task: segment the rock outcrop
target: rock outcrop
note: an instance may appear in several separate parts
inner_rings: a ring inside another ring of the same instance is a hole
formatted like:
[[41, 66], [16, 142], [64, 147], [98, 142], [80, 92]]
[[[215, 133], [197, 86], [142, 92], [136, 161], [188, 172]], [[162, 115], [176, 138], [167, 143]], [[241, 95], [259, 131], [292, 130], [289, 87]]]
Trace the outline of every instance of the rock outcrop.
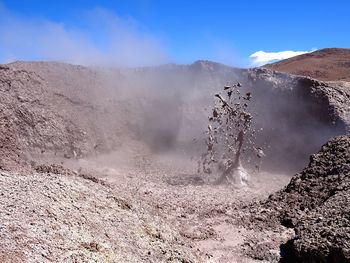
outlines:
[[331, 140], [322, 147], [320, 152], [311, 156], [309, 165], [300, 173], [294, 176], [289, 184], [281, 191], [271, 196], [264, 205], [272, 209], [284, 226], [294, 228], [296, 234], [295, 238], [281, 247], [283, 262], [350, 262], [350, 211], [349, 207], [350, 195], [350, 136], [341, 136]]

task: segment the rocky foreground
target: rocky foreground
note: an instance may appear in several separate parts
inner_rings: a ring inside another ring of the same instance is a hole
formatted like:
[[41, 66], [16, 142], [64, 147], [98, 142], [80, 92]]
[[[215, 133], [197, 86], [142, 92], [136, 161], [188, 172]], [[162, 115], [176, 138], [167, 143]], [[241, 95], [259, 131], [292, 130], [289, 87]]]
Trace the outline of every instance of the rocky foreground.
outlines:
[[4, 263], [17, 262], [201, 262], [200, 258], [191, 247], [171, 226], [156, 215], [150, 215], [147, 211], [147, 206], [139, 207], [120, 198], [116, 192], [111, 187], [105, 186], [96, 180], [85, 179], [71, 174], [54, 174], [52, 168], [50, 173], [42, 173], [20, 174], [0, 171], [0, 261]]
[[1, 262], [349, 262], [349, 229], [350, 137], [340, 136], [325, 144], [319, 153], [311, 156], [310, 163], [302, 172], [295, 175], [284, 189], [273, 193], [289, 179], [280, 175], [261, 174], [253, 178], [249, 187], [241, 188], [201, 184], [185, 165], [179, 171], [171, 167], [174, 157], [164, 160], [154, 159], [152, 164], [142, 158], [142, 165], [126, 171], [111, 168], [101, 171], [96, 170], [96, 174], [104, 175], [104, 181], [83, 173], [79, 175], [58, 165], [38, 165], [35, 172], [28, 173], [0, 172], [0, 235], [2, 242], [0, 253]]
[[282, 225], [290, 228], [294, 228], [296, 236], [281, 247], [283, 262], [350, 262], [350, 210], [349, 206], [350, 196], [350, 136], [342, 136], [334, 139], [323, 145], [320, 152], [311, 156], [309, 165], [300, 173], [294, 176], [291, 181], [284, 189], [269, 197], [263, 206], [272, 209], [277, 216]]

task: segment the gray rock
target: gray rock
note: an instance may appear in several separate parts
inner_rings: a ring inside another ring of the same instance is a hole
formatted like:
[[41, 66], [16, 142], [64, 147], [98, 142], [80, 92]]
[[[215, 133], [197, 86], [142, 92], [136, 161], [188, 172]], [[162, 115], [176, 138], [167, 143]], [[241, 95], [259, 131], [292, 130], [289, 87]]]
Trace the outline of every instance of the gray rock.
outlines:
[[341, 136], [331, 140], [322, 147], [320, 152], [311, 156], [309, 165], [300, 173], [294, 176], [289, 184], [281, 191], [271, 196], [264, 205], [270, 208], [279, 206], [279, 210], [275, 213], [283, 225], [294, 228], [296, 234], [295, 238], [281, 247], [282, 257], [282, 262], [350, 262], [350, 209], [349, 205], [350, 197], [350, 136]]

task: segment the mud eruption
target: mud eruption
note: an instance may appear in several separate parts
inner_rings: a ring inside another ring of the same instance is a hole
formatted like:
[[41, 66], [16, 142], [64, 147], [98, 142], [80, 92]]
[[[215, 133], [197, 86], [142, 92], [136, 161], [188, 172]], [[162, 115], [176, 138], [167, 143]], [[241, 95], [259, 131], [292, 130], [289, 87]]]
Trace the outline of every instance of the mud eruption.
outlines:
[[[252, 115], [249, 111], [249, 103], [252, 97], [251, 92], [242, 95], [240, 90], [241, 84], [239, 83], [231, 86], [224, 86], [225, 95], [217, 94], [215, 96], [218, 100], [217, 105], [212, 109], [212, 114], [209, 118], [206, 143], [207, 147], [207, 151], [203, 154], [199, 164], [199, 173], [201, 167], [204, 173], [211, 174], [216, 167], [221, 174], [214, 184], [231, 183], [237, 183], [244, 186], [248, 180], [247, 171], [242, 167], [248, 165], [254, 162], [254, 151], [262, 151], [261, 147], [256, 147], [255, 140], [256, 131], [252, 127]], [[256, 154], [257, 157], [262, 157], [261, 154]], [[257, 163], [254, 168], [259, 168]]]

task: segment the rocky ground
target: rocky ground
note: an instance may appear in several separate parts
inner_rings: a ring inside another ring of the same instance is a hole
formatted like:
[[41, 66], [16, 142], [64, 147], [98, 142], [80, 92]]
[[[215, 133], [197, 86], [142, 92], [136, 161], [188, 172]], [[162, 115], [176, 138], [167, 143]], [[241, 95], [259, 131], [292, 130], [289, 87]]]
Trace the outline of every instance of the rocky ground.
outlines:
[[[263, 174], [253, 180], [250, 187], [238, 188], [231, 186], [217, 186], [202, 184], [193, 173], [193, 165], [178, 155], [160, 156], [147, 156], [137, 155], [126, 165], [118, 165], [118, 158], [115, 153], [111, 164], [107, 158], [82, 160], [69, 166], [82, 167], [80, 176], [58, 165], [41, 165], [36, 167], [37, 173], [24, 174], [1, 172], [1, 194], [0, 237], [4, 241], [0, 255], [3, 262], [25, 261], [30, 262], [199, 262], [255, 262], [256, 260], [277, 261], [279, 257], [279, 245], [284, 243], [293, 236], [293, 232], [284, 227], [257, 232], [250, 221], [236, 223], [237, 219], [242, 217], [241, 208], [254, 199], [260, 200], [284, 185], [289, 180], [287, 176]], [[261, 247], [259, 252], [254, 251], [256, 247]], [[119, 163], [125, 163], [124, 156]], [[179, 162], [183, 165], [180, 169]]]
[[309, 165], [300, 173], [294, 176], [289, 184], [282, 190], [271, 196], [264, 205], [278, 211], [277, 216], [280, 222], [287, 227], [294, 228], [296, 233], [296, 237], [283, 246], [283, 251], [287, 262], [350, 262], [350, 212], [348, 204], [350, 191], [350, 136], [343, 136], [334, 139], [323, 145], [320, 152], [311, 156]]
[[47, 173], [20, 174], [0, 172], [0, 208], [0, 233], [1, 241], [0, 256], [1, 262], [200, 262], [200, 257], [196, 255], [197, 251], [190, 246], [173, 227], [155, 214], [149, 214], [146, 203], [141, 207], [134, 203], [121, 199], [115, 189], [90, 180], [75, 176]]
[[289, 184], [281, 190], [290, 180], [288, 176], [263, 172], [252, 176], [248, 187], [207, 184], [208, 178], [195, 174], [195, 165], [182, 155], [175, 153], [153, 155], [139, 149], [129, 152], [128, 158], [117, 153], [103, 157], [83, 159], [76, 161], [70, 160], [65, 163], [71, 170], [58, 165], [40, 165], [36, 167], [37, 173], [24, 174], [1, 172], [1, 227], [0, 233], [3, 243], [1, 254], [3, 262], [23, 261], [32, 262], [173, 262], [347, 262], [348, 258], [348, 191], [350, 139], [347, 135], [333, 140], [323, 146], [320, 152], [312, 156], [309, 166], [293, 177]]

